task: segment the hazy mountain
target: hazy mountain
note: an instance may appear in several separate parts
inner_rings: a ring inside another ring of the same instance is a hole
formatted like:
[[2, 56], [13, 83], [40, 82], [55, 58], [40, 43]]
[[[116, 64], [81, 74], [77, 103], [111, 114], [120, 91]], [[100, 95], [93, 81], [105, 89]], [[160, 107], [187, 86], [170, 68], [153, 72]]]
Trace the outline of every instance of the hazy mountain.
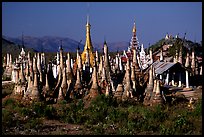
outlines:
[[[83, 45], [76, 41], [69, 38], [56, 37], [52, 36], [36, 37], [28, 36], [24, 36], [24, 45], [28, 47], [32, 48], [38, 51], [51, 52], [57, 52], [61, 43], [61, 39], [62, 41], [62, 45], [65, 52], [72, 51], [76, 51], [76, 47], [77, 48], [79, 44], [80, 49], [81, 47], [82, 49]], [[7, 39], [13, 42], [18, 44], [22, 44], [22, 37], [13, 38], [11, 37], [4, 37]]]
[[[49, 36], [40, 37], [24, 36], [24, 45], [28, 47], [32, 48], [38, 51], [51, 52], [57, 52], [61, 43], [61, 39], [62, 41], [62, 46], [65, 52], [75, 52], [79, 45], [80, 51], [83, 51], [85, 42], [80, 43], [77, 41], [70, 38], [65, 37]], [[111, 43], [107, 42], [108, 48], [109, 46], [109, 51], [117, 51], [126, 50], [129, 44], [128, 42], [117, 42]], [[17, 44], [22, 44], [22, 37], [12, 38], [13, 37], [3, 36], [4, 38]], [[103, 45], [103, 43], [94, 43], [93, 41], [94, 50], [102, 51]]]
[[[22, 46], [14, 43], [10, 41], [3, 38], [2, 39], [2, 57], [6, 55], [7, 53], [11, 53], [13, 57], [13, 59], [17, 57], [20, 53], [22, 48]], [[25, 53], [26, 52], [30, 51], [31, 53], [34, 52], [35, 52], [35, 50], [31, 48], [25, 47], [24, 51], [25, 49]]]
[[[129, 43], [127, 42], [110, 42], [112, 43], [107, 42], [108, 50], [111, 52], [121, 51], [126, 50], [128, 49]], [[93, 43], [94, 48], [94, 50], [96, 46], [97, 48], [96, 49], [100, 52], [104, 51], [103, 50], [104, 43]]]

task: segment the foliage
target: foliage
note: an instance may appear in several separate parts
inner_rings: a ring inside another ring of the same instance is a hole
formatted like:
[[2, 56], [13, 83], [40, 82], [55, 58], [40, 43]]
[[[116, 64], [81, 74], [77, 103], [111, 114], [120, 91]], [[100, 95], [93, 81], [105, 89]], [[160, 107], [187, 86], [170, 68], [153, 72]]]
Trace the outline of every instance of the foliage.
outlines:
[[3, 103], [3, 107], [5, 107], [9, 105], [13, 106], [13, 104], [14, 106], [16, 102], [13, 98], [10, 98], [6, 99]]
[[178, 54], [179, 50], [180, 52], [180, 48], [182, 45], [182, 54], [183, 58], [185, 58], [187, 53], [187, 52], [191, 53], [193, 48], [195, 51], [195, 55], [198, 56], [202, 56], [202, 43], [199, 43], [193, 42], [189, 40], [182, 41], [184, 40], [180, 38], [174, 38], [167, 40], [165, 40], [164, 38], [160, 40], [154, 44], [149, 47], [148, 46], [147, 53], [149, 53], [150, 48], [152, 48], [153, 53], [159, 50], [163, 44], [169, 44], [173, 45], [169, 47], [167, 54], [167, 56], [175, 56], [176, 54], [176, 50]]
[[162, 45], [164, 43], [165, 39], [164, 38], [160, 40], [148, 48], [148, 52], [149, 54], [149, 49], [152, 48], [152, 52], [154, 52], [158, 50]]
[[199, 100], [196, 105], [195, 108], [192, 113], [192, 116], [198, 116], [196, 117], [202, 116], [202, 100]]
[[10, 84], [6, 85], [2, 85], [2, 98], [3, 98], [8, 95], [12, 93], [14, 89], [15, 84]]
[[41, 127], [42, 123], [42, 119], [40, 118], [30, 118], [26, 123], [25, 125], [24, 125], [26, 129], [37, 129]]
[[42, 119], [44, 118], [52, 120], [58, 120], [65, 123], [75, 124], [79, 124], [84, 126], [84, 133], [88, 130], [90, 131], [90, 134], [119, 134], [123, 135], [152, 134], [170, 135], [197, 134], [202, 134], [202, 99], [195, 103], [195, 109], [192, 110], [187, 108], [187, 102], [183, 102], [183, 104], [176, 104], [171, 106], [165, 105], [148, 106], [144, 106], [141, 104], [135, 104], [119, 105], [115, 99], [104, 95], [100, 95], [93, 100], [88, 108], [85, 108], [83, 100], [73, 100], [73, 102], [69, 103], [65, 101], [59, 102], [59, 104], [48, 104], [41, 102], [34, 102], [26, 106], [20, 102], [17, 102], [14, 98], [9, 98], [3, 101], [2, 120], [3, 129], [3, 133], [6, 134], [6, 130], [12, 127], [17, 126], [23, 125], [23, 129], [38, 129], [42, 127]]
[[9, 129], [9, 127], [15, 126], [13, 125], [15, 124], [14, 121], [13, 116], [14, 118], [12, 111], [4, 109], [2, 109], [2, 129], [3, 127], [2, 131], [6, 131], [4, 130]]
[[57, 112], [55, 108], [51, 105], [47, 105], [44, 111], [44, 116], [49, 119], [57, 119]]
[[2, 76], [2, 81], [11, 81], [11, 77], [10, 77], [3, 75]]

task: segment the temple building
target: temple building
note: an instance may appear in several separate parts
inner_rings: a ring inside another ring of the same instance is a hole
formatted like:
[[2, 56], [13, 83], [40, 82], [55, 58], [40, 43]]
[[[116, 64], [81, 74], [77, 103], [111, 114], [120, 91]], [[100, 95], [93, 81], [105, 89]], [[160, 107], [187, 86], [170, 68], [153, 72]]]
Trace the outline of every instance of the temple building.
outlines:
[[148, 67], [148, 64], [146, 56], [144, 49], [143, 44], [140, 46], [136, 33], [136, 26], [134, 21], [134, 25], [132, 31], [132, 37], [130, 42], [130, 46], [129, 46], [127, 51], [124, 50], [123, 53], [124, 54], [120, 56], [123, 63], [125, 64], [127, 61], [128, 58], [131, 63], [133, 60], [133, 50], [136, 50], [136, 58], [137, 58], [140, 69], [144, 70], [145, 69]]
[[131, 50], [136, 49], [137, 53], [139, 53], [140, 48], [138, 39], [136, 33], [136, 26], [134, 21], [134, 24], [132, 32], [132, 36], [130, 44], [130, 48]]
[[[85, 43], [84, 50], [81, 55], [82, 61], [82, 65], [83, 65], [87, 64], [93, 67], [94, 56], [92, 43], [91, 40], [90, 30], [91, 26], [89, 22], [89, 16], [87, 16], [86, 32], [86, 41]], [[91, 64], [88, 64], [89, 62]], [[87, 59], [88, 58], [90, 59]]]

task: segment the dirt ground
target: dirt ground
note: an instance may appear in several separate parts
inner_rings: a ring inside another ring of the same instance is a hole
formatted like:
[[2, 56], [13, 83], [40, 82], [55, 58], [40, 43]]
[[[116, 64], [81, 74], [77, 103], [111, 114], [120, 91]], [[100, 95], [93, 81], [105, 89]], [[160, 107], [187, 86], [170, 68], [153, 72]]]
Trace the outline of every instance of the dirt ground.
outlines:
[[55, 120], [49, 120], [45, 119], [44, 121], [43, 119], [43, 126], [40, 132], [41, 135], [49, 134], [53, 135], [51, 134], [62, 134], [77, 135], [88, 134], [88, 131], [84, 132], [84, 127], [81, 125], [74, 124], [64, 123], [59, 122], [61, 121]]

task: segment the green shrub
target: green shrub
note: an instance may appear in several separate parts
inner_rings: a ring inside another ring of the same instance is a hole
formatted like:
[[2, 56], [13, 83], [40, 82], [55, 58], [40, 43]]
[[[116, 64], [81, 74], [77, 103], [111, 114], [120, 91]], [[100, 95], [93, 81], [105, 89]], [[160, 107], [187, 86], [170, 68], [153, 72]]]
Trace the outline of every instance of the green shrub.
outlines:
[[128, 117], [128, 112], [125, 110], [121, 108], [117, 109], [116, 110], [115, 117], [117, 121], [117, 122], [126, 121], [127, 121]]
[[186, 117], [180, 116], [175, 120], [175, 128], [180, 128], [187, 123]]
[[117, 108], [111, 107], [111, 108], [107, 110], [107, 115], [108, 113], [106, 120], [107, 118], [107, 122], [111, 123], [112, 122], [116, 122], [117, 120], [116, 114], [117, 115], [116, 113], [118, 113], [116, 109]]
[[178, 116], [175, 120], [174, 122], [175, 134], [184, 134], [192, 132], [194, 129], [193, 124], [189, 121], [187, 120], [186, 116]]
[[67, 104], [67, 101], [66, 100], [63, 100], [59, 101], [59, 104], [64, 105], [62, 104]]
[[164, 112], [164, 107], [163, 110], [161, 105], [157, 105], [154, 110], [152, 115], [155, 120], [161, 122], [165, 121], [168, 115], [167, 116], [166, 112]]
[[77, 102], [77, 104], [75, 108], [76, 110], [76, 115], [74, 123], [76, 123], [80, 124], [85, 122], [87, 118], [87, 117], [84, 113], [84, 104], [82, 100], [79, 100], [79, 102]]
[[137, 126], [135, 122], [131, 121], [128, 121], [127, 124], [127, 126], [129, 134], [133, 134]]
[[160, 125], [159, 130], [160, 128], [160, 134], [163, 135], [174, 135], [175, 133], [175, 129], [171, 127], [165, 127], [164, 125]]
[[93, 130], [95, 135], [102, 135], [106, 132], [104, 132], [103, 123], [99, 122], [96, 126], [94, 126], [92, 130]]
[[64, 105], [61, 105], [58, 107], [56, 109], [57, 116], [61, 122], [66, 122], [66, 118], [67, 114], [66, 111], [67, 113], [67, 109], [70, 109], [65, 105], [67, 104], [62, 104]]
[[22, 109], [21, 107], [21, 111], [20, 109], [22, 115], [25, 116], [30, 116], [32, 112], [31, 112], [30, 108], [24, 107]]
[[84, 114], [84, 105], [82, 100], [77, 101], [79, 102], [75, 101], [69, 104], [69, 106], [64, 105], [64, 104], [61, 106], [60, 107], [57, 111], [57, 114], [60, 120], [64, 122], [75, 123], [81, 123], [85, 122], [86, 118]]
[[112, 100], [108, 97], [107, 97], [104, 95], [100, 95], [96, 97], [95, 100], [92, 101], [90, 106], [85, 110], [86, 116], [88, 116], [89, 117], [87, 122], [90, 124], [97, 124], [99, 122], [104, 122], [107, 115], [108, 106], [109, 107], [111, 106], [111, 102]]
[[150, 109], [146, 107], [142, 106], [138, 106], [138, 114], [142, 116], [144, 120], [145, 119], [152, 118], [151, 112], [152, 113]]
[[17, 102], [12, 98], [9, 98], [5, 100], [2, 105], [5, 107], [8, 106], [15, 106]]
[[11, 77], [8, 77], [4, 75], [2, 75], [2, 81], [11, 81]]
[[14, 113], [13, 115], [12, 111], [4, 109], [2, 109], [2, 124], [3, 130], [11, 127], [14, 126], [14, 119], [13, 121]]
[[81, 122], [84, 122], [86, 126], [93, 125], [97, 124], [101, 122], [105, 124], [106, 123], [110, 124], [111, 123], [117, 119], [117, 118], [119, 118], [114, 116], [118, 114], [114, 114], [117, 113], [115, 109], [115, 106], [117, 106], [117, 104], [116, 100], [108, 96], [107, 98], [105, 95], [98, 95], [90, 104], [90, 106], [82, 111], [77, 111], [79, 115], [81, 116], [77, 118], [80, 119], [85, 119], [87, 120]]
[[13, 93], [13, 88], [9, 89], [11, 88], [3, 88], [2, 86], [2, 98], [7, 97], [5, 96], [9, 95]]
[[44, 114], [45, 107], [46, 109], [46, 104], [42, 102], [33, 102], [31, 106], [32, 106], [32, 109], [35, 114], [35, 117], [42, 117], [46, 114]]
[[92, 99], [91, 105], [97, 105], [112, 106], [117, 107], [118, 106], [117, 101], [116, 99], [110, 96], [105, 96], [103, 93], [102, 95], [98, 95], [93, 101]]
[[[113, 101], [115, 100], [110, 98], [104, 95], [100, 95], [94, 100], [90, 104], [89, 108], [84, 108], [84, 104], [83, 100], [74, 100], [70, 103], [63, 101], [58, 104], [54, 105], [47, 105], [42, 102], [35, 102], [25, 107], [23, 104], [12, 98], [9, 98], [2, 102], [4, 107], [2, 111], [2, 122], [3, 128], [2, 133], [5, 133], [5, 130], [11, 127], [20, 125], [24, 124], [24, 128], [41, 128], [42, 121], [42, 117], [45, 117], [49, 119], [57, 119], [63, 122], [70, 123], [79, 124], [84, 126], [84, 130], [89, 129], [91, 133], [89, 134], [120, 134], [124, 135], [147, 134], [178, 135], [201, 134], [202, 132], [201, 124], [202, 120], [202, 100], [201, 100], [195, 104], [195, 109], [191, 110], [186, 108], [187, 104], [176, 104], [172, 106], [165, 106], [159, 105], [150, 107], [141, 105], [142, 104], [133, 105], [133, 103], [121, 105], [119, 105]], [[17, 120], [13, 119], [15, 113], [19, 113]], [[29, 119], [23, 120], [23, 116], [29, 116]]]
[[45, 108], [44, 112], [44, 116], [49, 119], [57, 119], [57, 112], [55, 108], [51, 105], [47, 105]]
[[36, 129], [39, 129], [42, 125], [42, 119], [38, 118], [31, 118], [31, 120], [30, 118], [24, 126], [26, 129], [34, 129], [32, 128]]
[[195, 106], [195, 108], [192, 113], [193, 116], [202, 116], [202, 100], [199, 100]]
[[122, 127], [118, 129], [117, 132], [118, 135], [129, 135], [128, 129], [126, 127]]

